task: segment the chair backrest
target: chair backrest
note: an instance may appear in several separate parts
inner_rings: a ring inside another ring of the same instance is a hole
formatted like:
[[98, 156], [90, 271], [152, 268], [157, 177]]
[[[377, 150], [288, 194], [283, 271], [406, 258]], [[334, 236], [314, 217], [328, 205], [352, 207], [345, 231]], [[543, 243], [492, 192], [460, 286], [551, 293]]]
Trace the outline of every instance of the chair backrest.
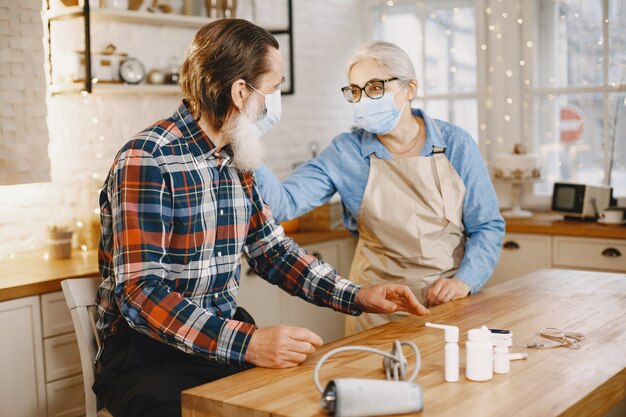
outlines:
[[97, 290], [101, 282], [101, 277], [70, 279], [61, 282], [63, 293], [70, 311], [77, 339], [83, 375], [87, 417], [97, 417], [97, 408], [96, 397], [92, 390], [92, 386], [94, 382], [94, 366], [95, 358], [101, 343], [96, 327], [98, 316], [95, 301]]

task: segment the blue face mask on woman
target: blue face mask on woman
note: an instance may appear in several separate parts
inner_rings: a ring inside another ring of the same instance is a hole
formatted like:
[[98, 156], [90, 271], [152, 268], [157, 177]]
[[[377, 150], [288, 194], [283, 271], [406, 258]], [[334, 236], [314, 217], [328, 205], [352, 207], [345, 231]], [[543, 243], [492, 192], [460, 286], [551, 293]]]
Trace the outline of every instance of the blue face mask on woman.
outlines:
[[364, 96], [359, 102], [355, 103], [354, 121], [365, 130], [374, 134], [385, 134], [390, 132], [397, 126], [403, 111], [406, 104], [399, 110], [396, 107], [394, 100], [395, 95], [401, 88], [392, 94], [386, 94], [382, 97], [378, 99], [373, 99]]

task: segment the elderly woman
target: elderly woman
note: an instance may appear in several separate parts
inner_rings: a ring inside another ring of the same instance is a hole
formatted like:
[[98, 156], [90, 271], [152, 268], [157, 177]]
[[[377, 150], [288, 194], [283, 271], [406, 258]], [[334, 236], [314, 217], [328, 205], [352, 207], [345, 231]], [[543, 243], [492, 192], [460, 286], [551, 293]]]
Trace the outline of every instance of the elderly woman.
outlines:
[[[499, 257], [504, 228], [495, 193], [475, 142], [469, 134], [458, 126], [431, 118], [423, 110], [410, 108], [417, 91], [416, 73], [410, 59], [404, 51], [392, 43], [375, 41], [365, 45], [350, 61], [347, 70], [349, 85], [342, 89], [345, 98], [354, 109], [354, 120], [361, 128], [341, 134], [318, 157], [300, 166], [282, 184], [265, 165], [255, 172], [262, 196], [278, 220], [285, 220], [299, 216], [328, 201], [336, 191], [340, 194], [344, 209], [344, 225], [359, 236], [350, 278], [364, 284], [391, 282], [408, 284], [423, 305], [433, 306], [465, 297], [480, 290], [490, 277]], [[380, 315], [364, 314], [356, 320], [354, 330], [359, 331], [396, 319], [397, 315]]]

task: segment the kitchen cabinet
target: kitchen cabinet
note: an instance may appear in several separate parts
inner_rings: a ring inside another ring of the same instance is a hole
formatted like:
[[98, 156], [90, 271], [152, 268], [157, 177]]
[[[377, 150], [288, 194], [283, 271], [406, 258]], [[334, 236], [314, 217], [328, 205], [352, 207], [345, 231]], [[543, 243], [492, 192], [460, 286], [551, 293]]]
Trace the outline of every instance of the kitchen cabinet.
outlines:
[[[325, 343], [338, 339], [344, 335], [344, 323], [345, 315], [327, 308], [315, 306], [297, 297], [291, 296], [277, 287], [270, 284], [250, 271], [245, 259], [242, 263], [241, 279], [237, 302], [253, 316], [258, 326], [263, 327], [278, 324], [284, 324], [308, 328], [322, 337]], [[323, 260], [336, 268], [341, 275], [348, 277], [356, 243], [352, 237], [303, 246], [306, 251]]]
[[486, 285], [491, 286], [520, 276], [539, 269], [548, 268], [574, 269], [595, 271], [618, 272], [626, 272], [626, 239], [593, 238], [553, 235], [513, 233], [507, 233], [503, 240], [502, 254], [494, 273]]
[[39, 296], [33, 296], [0, 302], [0, 333], [2, 337], [0, 344], [0, 415], [15, 417], [44, 417], [46, 410], [44, 372], [44, 361], [42, 345], [42, 332]]
[[41, 299], [43, 346], [45, 370], [47, 417], [69, 417], [85, 415], [85, 402], [82, 381], [82, 370], [77, 342], [70, 313], [62, 292], [58, 291], [52, 293], [42, 294]]

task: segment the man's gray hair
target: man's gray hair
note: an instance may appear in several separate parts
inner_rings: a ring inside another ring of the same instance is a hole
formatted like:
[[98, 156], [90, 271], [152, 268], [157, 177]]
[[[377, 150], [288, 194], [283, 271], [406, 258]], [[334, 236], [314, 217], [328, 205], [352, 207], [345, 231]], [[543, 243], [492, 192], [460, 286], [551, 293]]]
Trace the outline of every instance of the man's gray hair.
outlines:
[[394, 43], [376, 40], [367, 43], [362, 46], [349, 61], [347, 67], [347, 75], [349, 76], [351, 70], [354, 65], [361, 61], [369, 59], [373, 59], [383, 66], [388, 69], [391, 76], [396, 77], [402, 80], [416, 80], [416, 74], [414, 66], [408, 54]]

